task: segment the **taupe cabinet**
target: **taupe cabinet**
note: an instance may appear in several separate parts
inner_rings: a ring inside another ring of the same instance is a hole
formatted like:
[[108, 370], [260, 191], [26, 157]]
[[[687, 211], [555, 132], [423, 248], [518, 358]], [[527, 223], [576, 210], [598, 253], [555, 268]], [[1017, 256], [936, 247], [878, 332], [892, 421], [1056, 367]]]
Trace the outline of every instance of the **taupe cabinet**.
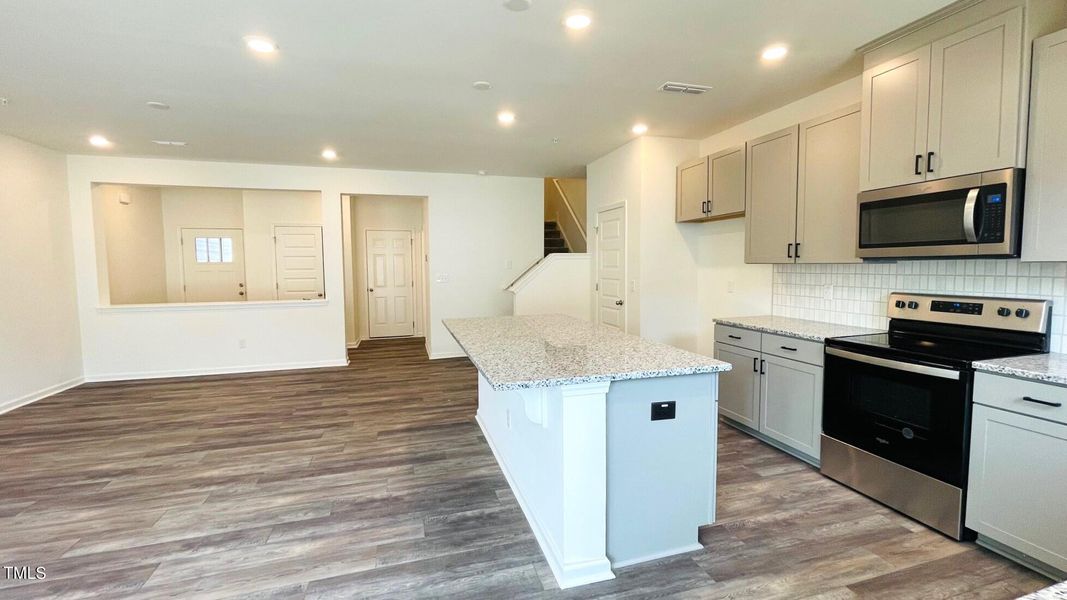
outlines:
[[1067, 570], [1067, 458], [1067, 388], [982, 373], [975, 376], [966, 525], [980, 534], [979, 543], [992, 542], [1055, 569], [1044, 571], [1060, 579]]
[[746, 263], [839, 263], [856, 262], [857, 209], [860, 111], [859, 104], [832, 113], [754, 140], [748, 144], [748, 186], [746, 236]]
[[822, 429], [823, 357], [824, 346], [820, 343], [722, 325], [715, 325], [715, 358], [733, 364], [733, 370], [719, 374], [719, 411], [722, 416], [747, 428], [755, 435], [809, 462], [817, 464], [820, 456], [820, 437]]
[[677, 169], [677, 197], [676, 222], [695, 222], [731, 218], [743, 216], [745, 211], [745, 146], [734, 147], [679, 165]]
[[860, 185], [863, 190], [875, 189], [1023, 165], [1020, 142], [1024, 111], [1019, 110], [1022, 91], [1022, 42], [1023, 8], [1017, 7], [866, 70], [863, 75], [863, 105]]
[[1067, 238], [1064, 234], [1064, 224], [1067, 220], [1067, 171], [1064, 160], [1067, 155], [1067, 40], [1067, 29], [1035, 40], [1033, 53], [1030, 115], [1022, 255], [1022, 261], [1067, 261]]

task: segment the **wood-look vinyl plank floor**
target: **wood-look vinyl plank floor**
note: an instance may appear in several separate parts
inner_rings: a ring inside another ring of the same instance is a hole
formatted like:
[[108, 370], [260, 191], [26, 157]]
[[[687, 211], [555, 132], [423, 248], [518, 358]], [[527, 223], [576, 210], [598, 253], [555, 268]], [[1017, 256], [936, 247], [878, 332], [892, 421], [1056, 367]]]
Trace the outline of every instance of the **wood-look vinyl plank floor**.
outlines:
[[475, 371], [466, 359], [427, 361], [421, 339], [366, 342], [352, 354], [349, 368], [85, 385], [0, 416], [0, 565], [46, 567], [48, 578], [31, 582], [0, 578], [1, 598], [240, 598], [248, 600], [355, 598], [505, 598], [509, 600], [639, 598], [709, 599], [1012, 598], [1048, 585], [1047, 580], [974, 545], [954, 542], [825, 478], [809, 466], [731, 428], [720, 425], [718, 522], [699, 531], [703, 550], [621, 569], [613, 580], [561, 592], [474, 419], [477, 388]]

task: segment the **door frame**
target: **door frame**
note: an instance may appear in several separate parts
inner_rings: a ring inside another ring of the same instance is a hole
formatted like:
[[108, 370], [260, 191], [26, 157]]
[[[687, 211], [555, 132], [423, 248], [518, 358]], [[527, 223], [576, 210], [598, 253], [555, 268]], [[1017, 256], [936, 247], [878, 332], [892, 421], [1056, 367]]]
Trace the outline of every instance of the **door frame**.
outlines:
[[279, 284], [277, 262], [277, 227], [318, 227], [320, 230], [320, 238], [322, 242], [320, 250], [323, 262], [322, 266], [323, 272], [323, 297], [321, 301], [326, 300], [325, 252], [324, 228], [322, 223], [290, 223], [271, 223], [271, 232], [273, 251], [272, 273], [273, 283], [275, 283], [274, 292], [274, 300], [278, 300], [278, 288]]
[[[414, 250], [415, 230], [399, 228], [363, 228], [363, 268], [366, 285], [362, 291], [366, 299], [367, 339], [394, 339], [416, 337], [419, 329], [418, 325], [419, 311], [423, 310], [423, 301], [420, 286], [417, 280], [416, 259]], [[368, 233], [373, 232], [405, 232], [409, 235], [411, 268], [412, 288], [412, 300], [418, 305], [412, 309], [413, 318], [416, 319], [411, 335], [373, 337], [370, 332], [371, 314], [371, 304], [369, 296], [369, 267], [368, 254], [366, 250], [368, 239]]]
[[622, 331], [629, 334], [628, 308], [630, 299], [628, 279], [628, 253], [629, 249], [628, 238], [628, 218], [625, 199], [599, 207], [596, 213], [596, 227], [594, 239], [596, 251], [596, 257], [593, 276], [594, 281], [593, 292], [594, 296], [593, 301], [595, 325], [600, 326], [599, 281], [599, 274], [601, 258], [599, 234], [602, 213], [621, 208], [623, 209], [623, 229], [622, 233], [623, 249], [623, 263], [622, 267], [623, 275], [623, 297], [626, 304], [622, 313], [623, 326]]
[[199, 304], [203, 303], [190, 303], [187, 298], [186, 263], [184, 249], [184, 230], [201, 230], [208, 229], [221, 230], [240, 231], [242, 241], [241, 246], [242, 258], [242, 278], [245, 283], [246, 296], [244, 301], [223, 301], [235, 303], [247, 302], [247, 274], [244, 238], [245, 229], [242, 227], [210, 227], [178, 226], [178, 252], [180, 269], [179, 270], [179, 282], [181, 286], [182, 298], [182, 303]]

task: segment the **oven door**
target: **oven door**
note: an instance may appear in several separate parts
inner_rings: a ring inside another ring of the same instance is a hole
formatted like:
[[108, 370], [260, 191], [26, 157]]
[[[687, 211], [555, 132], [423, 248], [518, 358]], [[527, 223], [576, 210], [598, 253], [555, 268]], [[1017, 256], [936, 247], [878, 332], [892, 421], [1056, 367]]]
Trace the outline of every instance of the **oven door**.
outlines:
[[826, 435], [886, 459], [960, 488], [964, 488], [970, 412], [970, 393], [973, 376], [971, 372], [899, 361], [837, 348], [827, 347], [825, 360], [823, 428]]

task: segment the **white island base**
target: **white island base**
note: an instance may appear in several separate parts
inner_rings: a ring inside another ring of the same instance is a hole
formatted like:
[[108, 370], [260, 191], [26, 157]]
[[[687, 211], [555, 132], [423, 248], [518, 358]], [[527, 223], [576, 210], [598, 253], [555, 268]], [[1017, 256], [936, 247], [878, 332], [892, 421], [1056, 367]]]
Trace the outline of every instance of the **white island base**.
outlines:
[[[612, 569], [702, 548], [698, 540], [698, 528], [715, 520], [717, 373], [696, 374], [506, 390], [497, 390], [479, 373], [479, 404], [477, 420], [525, 515], [561, 589], [615, 578]], [[674, 402], [675, 418], [652, 420], [653, 404]]]

